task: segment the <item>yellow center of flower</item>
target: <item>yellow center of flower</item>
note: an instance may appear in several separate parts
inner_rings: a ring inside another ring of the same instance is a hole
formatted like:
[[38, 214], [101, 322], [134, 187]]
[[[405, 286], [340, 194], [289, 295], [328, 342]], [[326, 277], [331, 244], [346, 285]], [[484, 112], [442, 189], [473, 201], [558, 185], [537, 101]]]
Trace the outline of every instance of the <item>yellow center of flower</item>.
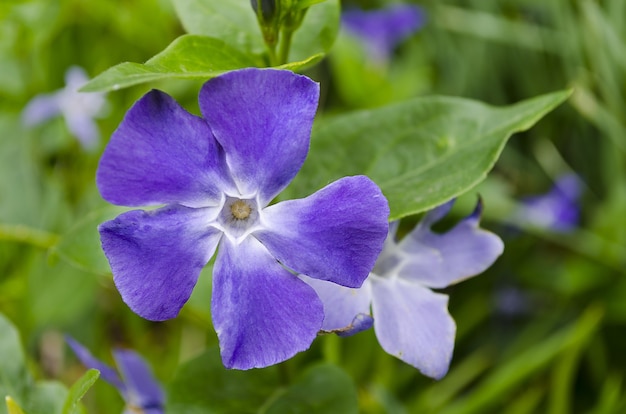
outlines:
[[242, 200], [238, 200], [231, 204], [231, 212], [234, 218], [238, 220], [245, 220], [250, 216], [251, 212], [251, 208], [248, 203]]

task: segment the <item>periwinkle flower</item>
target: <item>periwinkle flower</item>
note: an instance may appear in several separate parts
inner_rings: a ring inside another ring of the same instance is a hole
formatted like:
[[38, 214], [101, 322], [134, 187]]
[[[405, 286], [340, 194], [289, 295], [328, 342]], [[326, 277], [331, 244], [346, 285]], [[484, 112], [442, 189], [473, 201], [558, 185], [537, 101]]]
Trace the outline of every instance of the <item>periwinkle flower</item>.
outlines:
[[372, 314], [374, 329], [379, 342], [386, 352], [417, 368], [425, 375], [438, 379], [447, 373], [452, 356], [456, 326], [447, 309], [448, 296], [431, 290], [444, 288], [480, 273], [487, 269], [503, 251], [503, 243], [499, 237], [478, 227], [482, 206], [480, 202], [473, 213], [458, 223], [454, 228], [441, 235], [430, 230], [431, 226], [445, 216], [452, 207], [452, 201], [429, 211], [417, 226], [399, 242], [395, 238], [397, 222], [391, 224], [384, 248], [372, 272], [360, 289], [350, 289], [302, 276], [305, 281], [315, 288], [324, 303], [325, 315], [323, 330], [347, 334], [353, 334], [369, 327]]
[[71, 337], [66, 337], [67, 343], [84, 366], [99, 370], [101, 378], [116, 388], [126, 403], [124, 414], [164, 414], [165, 396], [163, 390], [153, 375], [149, 367], [141, 356], [132, 350], [120, 349], [114, 349], [113, 356], [120, 374], [113, 368], [96, 358], [83, 346]]
[[388, 205], [379, 188], [366, 176], [346, 177], [332, 183], [307, 198], [267, 205], [291, 182], [305, 160], [309, 148], [310, 134], [319, 96], [319, 85], [306, 77], [282, 70], [248, 68], [230, 72], [205, 82], [200, 92], [199, 103], [203, 118], [189, 114], [164, 92], [152, 90], [132, 106], [105, 149], [97, 173], [97, 185], [103, 197], [111, 203], [129, 206], [166, 205], [153, 211], [133, 210], [99, 226], [102, 245], [112, 269], [115, 285], [130, 308], [144, 318], [157, 321], [175, 317], [190, 296], [200, 272], [219, 246], [213, 270], [212, 317], [219, 341], [223, 363], [228, 368], [246, 369], [276, 364], [308, 348], [323, 324], [323, 305], [314, 290], [295, 275], [301, 274], [351, 287], [360, 287], [377, 259], [387, 233]]
[[573, 230], [578, 226], [580, 213], [579, 200], [581, 189], [581, 183], [579, 178], [574, 174], [566, 174], [559, 177], [552, 188], [546, 194], [527, 197], [521, 200], [521, 204], [514, 214], [513, 219], [517, 225], [519, 224], [557, 232], [568, 232]]
[[29, 102], [22, 113], [23, 123], [28, 126], [34, 126], [58, 115], [62, 115], [71, 134], [76, 137], [85, 150], [95, 149], [99, 141], [99, 130], [94, 119], [103, 113], [106, 106], [105, 93], [82, 93], [78, 91], [89, 79], [85, 71], [81, 67], [73, 66], [65, 72], [65, 87], [55, 92], [36, 96]]
[[412, 35], [423, 25], [425, 18], [422, 9], [414, 5], [404, 4], [396, 4], [383, 9], [365, 11], [356, 9], [343, 11], [341, 18], [342, 28], [359, 39], [363, 44], [370, 59], [375, 62], [387, 62], [396, 46], [402, 41]]

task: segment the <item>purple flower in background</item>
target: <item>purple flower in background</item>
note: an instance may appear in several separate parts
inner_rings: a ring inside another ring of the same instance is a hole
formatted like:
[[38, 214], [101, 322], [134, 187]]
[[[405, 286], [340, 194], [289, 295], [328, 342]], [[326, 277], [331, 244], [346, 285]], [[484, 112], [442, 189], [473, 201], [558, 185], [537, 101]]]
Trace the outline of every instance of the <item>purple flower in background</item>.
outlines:
[[83, 147], [88, 150], [94, 149], [99, 141], [99, 131], [94, 119], [104, 111], [106, 105], [105, 94], [101, 93], [82, 93], [78, 91], [89, 79], [84, 70], [76, 66], [72, 66], [66, 71], [65, 78], [66, 87], [53, 93], [39, 95], [33, 98], [27, 105], [22, 114], [23, 123], [28, 126], [33, 126], [41, 123], [55, 116], [62, 115], [71, 134], [77, 138]]
[[431, 231], [430, 227], [446, 215], [453, 205], [451, 201], [427, 213], [417, 227], [398, 242], [395, 238], [397, 223], [392, 223], [385, 245], [373, 271], [360, 289], [351, 289], [301, 276], [305, 281], [315, 288], [324, 303], [325, 317], [322, 330], [351, 334], [367, 328], [371, 308], [375, 333], [383, 349], [388, 353], [417, 368], [425, 375], [438, 379], [447, 374], [453, 350], [456, 326], [447, 309], [448, 296], [430, 290], [444, 288], [480, 273], [487, 269], [503, 251], [503, 243], [499, 237], [478, 227], [482, 206], [479, 202], [474, 212], [446, 233], [438, 234]]
[[360, 39], [366, 49], [368, 55], [374, 62], [387, 62], [396, 45], [414, 33], [423, 25], [425, 17], [422, 9], [414, 5], [394, 5], [384, 9], [368, 11], [358, 10], [347, 10], [342, 13], [341, 22], [344, 29], [350, 34]]
[[581, 183], [578, 177], [574, 174], [567, 174], [558, 178], [551, 190], [547, 193], [543, 195], [532, 196], [522, 199], [520, 206], [513, 216], [514, 223], [559, 232], [566, 232], [574, 230], [578, 226], [580, 212], [579, 203], [579, 199], [581, 192]]
[[351, 287], [360, 287], [375, 263], [387, 233], [388, 204], [379, 188], [366, 176], [346, 177], [330, 184], [309, 197], [268, 205], [288, 184], [300, 169], [308, 152], [311, 129], [319, 98], [319, 85], [308, 78], [288, 71], [250, 68], [230, 72], [208, 81], [200, 90], [199, 103], [203, 118], [189, 114], [165, 93], [153, 90], [135, 103], [113, 135], [101, 159], [97, 174], [97, 185], [104, 198], [112, 203], [127, 206], [166, 205], [153, 211], [129, 211], [99, 226], [102, 246], [110, 263], [115, 283], [123, 299], [133, 311], [150, 320], [163, 320], [175, 317], [190, 296], [201, 270], [219, 247], [213, 270], [212, 317], [219, 339], [223, 364], [229, 368], [246, 369], [271, 365], [285, 360], [309, 347], [323, 323], [323, 305], [313, 289], [297, 277], [297, 273]]
[[96, 358], [82, 345], [70, 337], [66, 337], [66, 341], [82, 364], [90, 369], [96, 369], [100, 371], [101, 378], [115, 387], [120, 393], [126, 404], [125, 414], [137, 413], [150, 414], [160, 414], [164, 413], [165, 396], [159, 384], [154, 377], [150, 369], [141, 356], [134, 351], [121, 349], [114, 349], [113, 354], [114, 358], [121, 375], [114, 369]]

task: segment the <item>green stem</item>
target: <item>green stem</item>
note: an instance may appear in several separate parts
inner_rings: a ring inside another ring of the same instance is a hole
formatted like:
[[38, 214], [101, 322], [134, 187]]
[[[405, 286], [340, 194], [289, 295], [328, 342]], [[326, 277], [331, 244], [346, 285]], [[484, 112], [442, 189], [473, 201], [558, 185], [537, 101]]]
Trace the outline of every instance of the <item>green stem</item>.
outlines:
[[280, 49], [278, 58], [279, 64], [284, 64], [288, 62], [289, 53], [291, 46], [292, 38], [295, 31], [288, 29], [284, 29], [282, 33], [282, 38], [280, 44]]
[[24, 243], [47, 249], [52, 247], [59, 241], [59, 236], [55, 234], [43, 231], [22, 225], [16, 225], [0, 224], [0, 240], [4, 240]]

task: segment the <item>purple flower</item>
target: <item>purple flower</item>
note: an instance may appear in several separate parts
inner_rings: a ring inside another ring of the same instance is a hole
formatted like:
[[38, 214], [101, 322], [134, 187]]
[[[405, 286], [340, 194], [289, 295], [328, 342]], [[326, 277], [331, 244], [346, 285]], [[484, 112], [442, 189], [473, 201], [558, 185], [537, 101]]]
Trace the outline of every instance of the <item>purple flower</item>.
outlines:
[[96, 358], [82, 345], [70, 337], [66, 336], [66, 341], [82, 364], [88, 368], [98, 369], [102, 378], [117, 389], [126, 403], [124, 414], [128, 414], [140, 412], [144, 414], [164, 414], [165, 397], [160, 385], [154, 378], [150, 369], [141, 356], [134, 351], [121, 349], [114, 349], [113, 355], [121, 376], [111, 367]]
[[482, 206], [480, 202], [474, 212], [446, 233], [438, 234], [431, 231], [430, 227], [446, 215], [453, 205], [451, 201], [427, 213], [419, 224], [399, 242], [394, 239], [398, 223], [392, 223], [385, 245], [373, 271], [360, 289], [351, 289], [334, 285], [302, 276], [305, 281], [315, 288], [324, 303], [325, 315], [323, 330], [351, 334], [368, 327], [364, 321], [370, 317], [370, 305], [376, 335], [382, 347], [386, 352], [419, 369], [423, 374], [438, 379], [447, 374], [453, 350], [456, 326], [447, 309], [448, 296], [431, 290], [444, 288], [480, 273], [487, 269], [503, 251], [503, 244], [499, 237], [478, 227]]
[[94, 149], [99, 141], [99, 131], [94, 119], [104, 111], [106, 105], [106, 101], [103, 93], [82, 93], [78, 91], [89, 79], [84, 70], [76, 66], [72, 66], [66, 72], [65, 77], [66, 87], [53, 93], [39, 95], [33, 98], [27, 105], [22, 114], [23, 123], [28, 126], [33, 126], [41, 123], [55, 116], [62, 115], [71, 134], [77, 138], [83, 147], [88, 150]]
[[384, 9], [369, 11], [364, 11], [356, 9], [343, 12], [341, 17], [342, 27], [349, 33], [360, 39], [364, 45], [368, 55], [374, 62], [387, 62], [396, 45], [414, 33], [423, 25], [425, 17], [422, 9], [414, 5], [404, 5], [398, 4]]
[[346, 177], [330, 184], [309, 197], [268, 205], [288, 184], [300, 169], [308, 152], [311, 129], [319, 97], [319, 85], [308, 78], [288, 71], [250, 68], [227, 73], [208, 81], [200, 90], [199, 103], [203, 118], [189, 114], [169, 96], [159, 91], [150, 91], [131, 108], [105, 149], [97, 174], [97, 184], [103, 197], [112, 203], [129, 206], [166, 205], [153, 211], [132, 210], [99, 227], [103, 249], [110, 263], [115, 283], [123, 299], [133, 311], [150, 320], [163, 320], [175, 317], [189, 297], [201, 271], [219, 246], [213, 270], [212, 316], [225, 367], [243, 369], [266, 366], [280, 362], [309, 347], [322, 325], [323, 306], [315, 291], [295, 275], [299, 273], [351, 287], [359, 287], [373, 266], [384, 242], [387, 231], [388, 205], [379, 188], [365, 176]]
[[559, 232], [566, 232], [574, 230], [578, 226], [580, 212], [578, 201], [581, 191], [581, 184], [579, 178], [574, 174], [567, 174], [558, 178], [555, 184], [549, 192], [543, 195], [533, 196], [527, 197], [523, 199], [518, 209], [513, 216], [513, 220], [518, 224]]

